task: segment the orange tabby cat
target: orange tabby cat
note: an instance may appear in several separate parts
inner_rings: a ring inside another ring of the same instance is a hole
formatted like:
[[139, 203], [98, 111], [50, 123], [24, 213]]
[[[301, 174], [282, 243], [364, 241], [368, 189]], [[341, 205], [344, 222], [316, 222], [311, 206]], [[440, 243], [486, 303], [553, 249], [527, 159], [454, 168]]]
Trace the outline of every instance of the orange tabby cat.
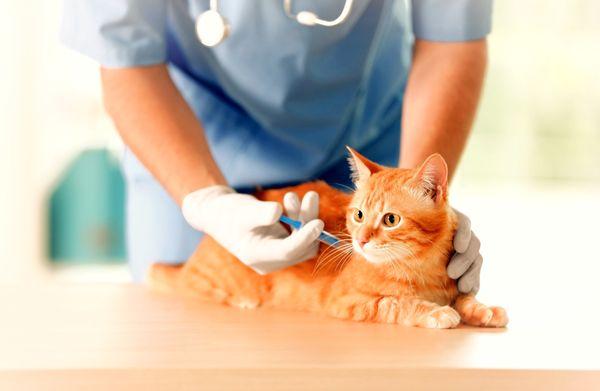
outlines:
[[301, 198], [307, 191], [316, 191], [320, 197], [320, 217], [325, 223], [325, 229], [342, 238], [342, 244], [337, 247], [321, 246], [318, 257], [267, 275], [259, 275], [239, 261], [210, 237], [204, 237], [196, 251], [184, 265], [176, 266], [156, 264], [150, 269], [149, 282], [155, 289], [175, 291], [243, 308], [265, 306], [322, 313], [339, 318], [434, 328], [452, 328], [463, 322], [471, 325], [501, 327], [508, 323], [506, 312], [501, 307], [489, 307], [478, 302], [473, 295], [458, 294], [455, 281], [447, 277], [446, 266], [453, 249], [452, 242], [457, 218], [447, 202], [447, 165], [439, 154], [431, 155], [419, 169], [411, 170], [378, 166], [350, 148], [350, 161], [357, 190], [352, 196], [336, 190], [321, 182], [312, 182], [289, 188], [260, 191], [255, 195], [258, 199], [281, 202], [286, 191], [295, 191]]

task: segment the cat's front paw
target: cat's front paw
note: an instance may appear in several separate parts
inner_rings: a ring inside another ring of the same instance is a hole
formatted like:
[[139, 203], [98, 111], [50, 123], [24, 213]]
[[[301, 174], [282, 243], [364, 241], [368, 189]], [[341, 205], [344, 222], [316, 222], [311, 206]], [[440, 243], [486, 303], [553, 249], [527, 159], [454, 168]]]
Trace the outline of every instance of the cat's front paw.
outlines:
[[421, 327], [429, 328], [442, 329], [455, 328], [460, 322], [461, 318], [457, 311], [452, 308], [448, 306], [444, 306], [440, 307], [436, 307], [425, 314], [417, 325]]
[[398, 318], [400, 314], [400, 304], [396, 298], [392, 297], [383, 297], [377, 301], [377, 307], [376, 320], [383, 323], [394, 323], [398, 322]]

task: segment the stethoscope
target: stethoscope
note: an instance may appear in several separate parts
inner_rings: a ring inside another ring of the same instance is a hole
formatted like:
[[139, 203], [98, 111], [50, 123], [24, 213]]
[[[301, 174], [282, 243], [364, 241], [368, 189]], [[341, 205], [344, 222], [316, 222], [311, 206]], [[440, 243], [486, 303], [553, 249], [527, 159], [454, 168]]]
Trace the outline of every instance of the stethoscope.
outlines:
[[[209, 9], [198, 16], [196, 22], [196, 31], [199, 39], [202, 44], [209, 47], [215, 46], [222, 42], [229, 35], [229, 25], [226, 19], [218, 12], [218, 0], [210, 0]], [[285, 13], [290, 19], [294, 19], [300, 24], [308, 26], [313, 26], [318, 25], [328, 27], [334, 27], [344, 22], [351, 11], [353, 0], [345, 0], [344, 6], [340, 14], [336, 19], [330, 20], [320, 19], [315, 13], [308, 11], [301, 11], [295, 14], [292, 12], [291, 7], [292, 0], [283, 0], [283, 6]]]

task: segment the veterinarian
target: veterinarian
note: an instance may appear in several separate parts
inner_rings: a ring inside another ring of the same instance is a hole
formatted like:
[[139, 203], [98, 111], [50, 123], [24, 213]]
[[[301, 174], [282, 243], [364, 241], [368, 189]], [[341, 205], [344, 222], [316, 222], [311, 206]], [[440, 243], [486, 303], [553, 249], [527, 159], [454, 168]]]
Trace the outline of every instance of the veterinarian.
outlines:
[[[440, 152], [447, 160], [451, 174], [455, 171], [473, 122], [486, 69], [486, 37], [491, 27], [491, 0], [415, 0], [411, 1], [307, 0], [65, 0], [61, 39], [69, 46], [100, 63], [105, 106], [127, 146], [123, 164], [127, 185], [127, 234], [128, 254], [134, 280], [141, 280], [149, 264], [156, 261], [181, 262], [193, 252], [202, 234], [194, 227], [208, 233], [244, 262], [263, 274], [308, 258], [316, 253], [315, 239], [323, 228], [321, 220], [312, 220], [290, 235], [276, 222], [282, 211], [247, 194], [257, 186], [282, 186], [319, 178], [337, 186], [350, 185], [344, 145], [350, 145], [378, 163], [412, 168], [433, 152]], [[469, 219], [462, 215], [454, 243], [456, 252], [449, 266], [449, 276], [459, 279], [459, 290], [466, 292], [478, 290], [480, 266], [479, 241], [471, 232]], [[306, 221], [316, 218], [318, 199], [290, 199], [288, 207], [296, 210], [292, 213]]]

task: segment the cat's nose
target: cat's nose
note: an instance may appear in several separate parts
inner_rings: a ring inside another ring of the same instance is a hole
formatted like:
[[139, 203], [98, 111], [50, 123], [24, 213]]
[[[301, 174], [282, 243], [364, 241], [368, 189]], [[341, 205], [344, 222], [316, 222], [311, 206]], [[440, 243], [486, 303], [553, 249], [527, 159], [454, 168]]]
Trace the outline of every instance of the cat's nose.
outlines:
[[366, 238], [359, 238], [357, 241], [360, 247], [363, 248], [366, 243], [368, 243], [369, 240]]

